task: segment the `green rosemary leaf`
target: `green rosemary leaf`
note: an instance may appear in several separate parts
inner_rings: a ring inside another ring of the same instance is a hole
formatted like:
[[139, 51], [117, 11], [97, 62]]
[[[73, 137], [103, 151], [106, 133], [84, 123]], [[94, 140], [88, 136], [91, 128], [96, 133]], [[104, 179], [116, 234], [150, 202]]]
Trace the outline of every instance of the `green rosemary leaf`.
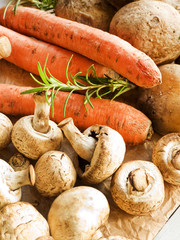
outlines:
[[91, 102], [90, 99], [89, 91], [87, 90], [85, 94], [85, 98], [84, 103], [86, 106], [86, 103], [90, 103], [89, 104], [93, 109], [94, 107]]
[[[121, 86], [128, 85], [132, 85], [133, 87], [133, 84], [129, 82], [128, 81], [128, 80], [121, 76], [116, 80], [118, 82], [116, 83], [123, 85]], [[134, 86], [135, 86], [135, 85], [134, 84]]]
[[78, 76], [83, 72], [77, 72], [73, 77], [71, 73], [70, 72], [71, 79], [74, 81], [77, 77], [78, 79]]
[[115, 100], [115, 98], [116, 98], [129, 90], [131, 90], [125, 87], [122, 88], [117, 92], [118, 93], [114, 95], [111, 99], [111, 100]]
[[[84, 76], [79, 75], [77, 78], [77, 79], [82, 81], [86, 83], [87, 81], [86, 82], [86, 77]], [[85, 85], [84, 83], [84, 86], [87, 86], [87, 84]]]
[[15, 16], [16, 14], [18, 5], [20, 4], [21, 0], [17, 0], [17, 1], [13, 9], [14, 11]]
[[67, 64], [65, 74], [66, 72], [66, 78], [69, 83], [70, 81], [68, 75], [68, 73], [70, 62], [73, 56], [72, 54]]
[[3, 15], [3, 19], [5, 19], [5, 16], [8, 8], [14, 0], [10, 0], [12, 1], [9, 1], [5, 8]]
[[[57, 94], [61, 89], [61, 87], [57, 88], [56, 90], [55, 87], [51, 97], [51, 101], [52, 113], [52, 117], [54, 117], [54, 101]], [[54, 93], [54, 91], [55, 91], [55, 92]]]
[[53, 88], [55, 87], [51, 88], [51, 106], [54, 99], [54, 94], [55, 88]]
[[94, 78], [98, 80], [98, 77], [97, 77], [94, 65], [91, 66], [93, 74], [93, 76], [96, 77]]
[[[46, 70], [47, 68], [48, 74], [49, 72], [49, 71], [47, 67], [46, 67], [47, 65], [48, 58], [49, 54], [47, 54], [47, 55], [43, 69], [44, 78], [48, 81], [46, 82], [50, 82], [50, 78], [49, 80], [48, 76], [46, 72]], [[39, 63], [39, 65], [40, 65], [40, 64]]]
[[94, 78], [90, 80], [95, 84], [109, 84], [110, 82], [108, 78], [98, 77], [100, 78]]
[[70, 75], [72, 82], [73, 80], [72, 86], [74, 82], [74, 85], [79, 88], [84, 87], [86, 87], [86, 85], [76, 80], [79, 79], [80, 75], [78, 75], [82, 73], [80, 72], [79, 72], [73, 76], [72, 76], [71, 72]]
[[47, 85], [49, 85], [49, 82], [48, 82], [45, 74], [44, 73], [43, 68], [42, 70], [41, 66], [39, 62], [37, 63], [39, 74], [43, 82]]
[[63, 115], [65, 118], [65, 112], [68, 100], [69, 100], [69, 98], [74, 91], [73, 89], [68, 95], [65, 101], [63, 109]]
[[96, 91], [96, 93], [97, 97], [101, 99], [101, 97], [99, 93], [100, 91], [101, 90], [105, 87], [103, 86], [99, 87]]
[[54, 94], [54, 98], [55, 98], [57, 94], [61, 89], [61, 87], [58, 87], [55, 92]]
[[110, 90], [108, 91], [107, 91], [103, 93], [100, 94], [101, 98], [101, 99], [105, 96], [113, 92]]
[[91, 85], [96, 85], [91, 81], [89, 79], [89, 74], [90, 70], [94, 68], [94, 66], [92, 64], [88, 69], [86, 75], [86, 82], [90, 84]]
[[51, 76], [49, 79], [49, 83], [53, 86], [51, 87], [56, 86], [57, 86], [57, 84], [56, 80], [54, 80]]
[[73, 80], [75, 81], [73, 81], [75, 85], [76, 86], [81, 89], [82, 88], [88, 86], [80, 82], [75, 79]]
[[33, 79], [35, 81], [39, 84], [45, 86], [47, 86], [42, 82], [41, 82], [34, 77], [32, 73], [30, 73], [30, 75]]
[[71, 82], [69, 79], [66, 84], [69, 86], [73, 86], [73, 82], [72, 82], [74, 77], [73, 77], [71, 73], [70, 74]]
[[97, 89], [96, 87], [95, 89], [91, 90], [90, 89], [88, 94], [90, 99], [93, 95], [96, 95]]
[[49, 81], [53, 83], [54, 84], [58, 85], [63, 84], [60, 80], [56, 79], [50, 72], [48, 68], [47, 71], [50, 76]]
[[49, 102], [48, 95], [49, 89], [50, 88], [46, 89], [45, 94], [46, 102], [49, 104], [47, 105], [51, 105], [51, 102]]
[[21, 94], [28, 94], [33, 93], [40, 92], [45, 90], [45, 87], [37, 87], [32, 89], [26, 90], [20, 93]]
[[51, 105], [52, 113], [52, 117], [54, 117], [54, 100], [55, 98], [54, 93], [55, 89], [53, 86], [51, 94]]
[[84, 107], [86, 111], [87, 113], [88, 111], [85, 101], [84, 103]]

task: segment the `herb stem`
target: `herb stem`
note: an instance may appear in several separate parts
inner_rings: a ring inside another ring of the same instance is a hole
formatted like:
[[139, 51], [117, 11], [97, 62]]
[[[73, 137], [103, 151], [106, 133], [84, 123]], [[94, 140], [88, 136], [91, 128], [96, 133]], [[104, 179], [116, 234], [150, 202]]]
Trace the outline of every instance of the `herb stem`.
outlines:
[[6, 6], [4, 13], [3, 18], [5, 18], [5, 15], [8, 7], [12, 4], [14, 5], [13, 11], [14, 9], [14, 13], [16, 16], [17, 7], [21, 5], [35, 6], [37, 8], [41, 10], [47, 11], [51, 11], [49, 12], [53, 13], [55, 12], [55, 8], [57, 1], [58, 0], [10, 0]]
[[[101, 77], [97, 77], [95, 70], [94, 65], [91, 65], [87, 71], [86, 76], [81, 76], [81, 72], [77, 73], [73, 76], [70, 74], [68, 75], [69, 64], [72, 58], [72, 55], [67, 64], [66, 71], [66, 75], [67, 81], [66, 83], [62, 82], [54, 77], [52, 75], [47, 68], [48, 75], [46, 72], [46, 68], [47, 60], [46, 58], [45, 64], [43, 70], [39, 62], [38, 64], [38, 69], [42, 82], [38, 81], [31, 73], [32, 78], [41, 86], [22, 92], [21, 94], [26, 94], [44, 91], [49, 92], [47, 91], [51, 90], [51, 99], [52, 115], [54, 115], [54, 107], [53, 105], [55, 97], [58, 91], [70, 92], [69, 93], [65, 101], [63, 113], [65, 117], [65, 111], [67, 104], [68, 100], [73, 92], [83, 92], [84, 96], [84, 105], [87, 111], [86, 105], [87, 103], [93, 108], [90, 98], [95, 97], [101, 99], [105, 96], [112, 94], [111, 99], [113, 100], [122, 94], [134, 88], [135, 88], [135, 84], [131, 83], [125, 78], [121, 76], [117, 79], [110, 78], [109, 76]], [[89, 73], [92, 70], [93, 75]]]

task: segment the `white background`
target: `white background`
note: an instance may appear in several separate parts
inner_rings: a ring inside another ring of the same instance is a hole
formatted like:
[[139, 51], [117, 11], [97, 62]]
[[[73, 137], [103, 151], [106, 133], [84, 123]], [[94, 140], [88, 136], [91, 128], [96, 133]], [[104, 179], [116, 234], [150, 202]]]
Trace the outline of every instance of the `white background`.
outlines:
[[6, 5], [7, 5], [7, 2], [8, 4], [9, 0], [0, 0], [0, 7], [2, 7]]

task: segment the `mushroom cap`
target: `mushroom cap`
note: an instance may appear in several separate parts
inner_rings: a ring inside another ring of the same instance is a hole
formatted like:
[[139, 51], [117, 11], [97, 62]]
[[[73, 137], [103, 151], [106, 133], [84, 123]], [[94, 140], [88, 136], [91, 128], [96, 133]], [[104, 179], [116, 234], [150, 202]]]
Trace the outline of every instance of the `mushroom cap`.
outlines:
[[0, 239], [3, 240], [11, 239], [26, 240], [36, 240], [39, 236], [49, 235], [49, 228], [48, 224], [46, 220], [30, 203], [22, 202], [15, 202], [17, 203], [12, 203], [7, 205], [0, 210]]
[[98, 190], [92, 187], [86, 186], [78, 186], [64, 192], [57, 197], [52, 204], [48, 216], [48, 221], [52, 237], [56, 240], [62, 239], [65, 240], [73, 239], [74, 240], [81, 240], [79, 239], [87, 240], [91, 240], [92, 236], [101, 225], [105, 223], [108, 218], [110, 210], [108, 202], [104, 194]]
[[20, 200], [21, 198], [21, 188], [20, 188], [16, 190], [10, 190], [9, 186], [7, 184], [6, 179], [6, 175], [14, 172], [13, 168], [5, 161], [1, 159], [0, 160], [0, 194], [0, 208], [1, 208], [6, 205], [10, 203], [16, 202]]
[[29, 115], [21, 118], [14, 124], [12, 132], [12, 141], [17, 150], [21, 153], [28, 158], [36, 160], [44, 153], [51, 150], [55, 150], [59, 149], [61, 141], [63, 137], [61, 130], [58, 128], [56, 123], [50, 120], [49, 123], [49, 131], [46, 133], [41, 133], [34, 130], [32, 126], [33, 115]]
[[49, 236], [42, 236], [40, 237], [39, 237], [35, 240], [53, 240], [53, 237]]
[[[154, 147], [152, 155], [152, 160], [154, 164], [158, 167], [162, 174], [165, 181], [174, 185], [180, 185], [180, 133], [170, 133], [165, 135], [159, 139]], [[173, 162], [173, 158], [174, 160], [176, 156], [176, 166]]]
[[67, 155], [66, 153], [59, 151], [49, 151], [42, 155], [38, 160], [35, 165], [35, 169], [36, 181], [35, 185], [37, 189], [41, 194], [42, 195], [47, 197], [51, 197], [59, 195], [61, 192], [69, 189], [73, 187], [76, 181], [76, 171], [73, 164], [71, 160]]
[[140, 160], [133, 160], [135, 161], [130, 161], [123, 164], [116, 172], [113, 176], [111, 181], [111, 185], [110, 189], [112, 197], [117, 206], [128, 213], [134, 215], [148, 215], [153, 211], [160, 207], [164, 200], [164, 194], [165, 196], [164, 187], [164, 183], [163, 178], [158, 168], [152, 162]]
[[13, 125], [10, 119], [5, 115], [1, 113], [0, 114], [0, 150], [7, 147], [11, 141], [11, 134], [13, 126]]
[[109, 127], [96, 124], [86, 129], [83, 133], [85, 135], [90, 135], [90, 137], [93, 133], [97, 139], [96, 145], [90, 164], [88, 162], [86, 166], [85, 165], [85, 169], [84, 173], [80, 168], [77, 171], [79, 175], [82, 180], [89, 184], [97, 184], [101, 182], [111, 176], [119, 167], [122, 163], [124, 159], [126, 148], [126, 146], [122, 136], [116, 131]]

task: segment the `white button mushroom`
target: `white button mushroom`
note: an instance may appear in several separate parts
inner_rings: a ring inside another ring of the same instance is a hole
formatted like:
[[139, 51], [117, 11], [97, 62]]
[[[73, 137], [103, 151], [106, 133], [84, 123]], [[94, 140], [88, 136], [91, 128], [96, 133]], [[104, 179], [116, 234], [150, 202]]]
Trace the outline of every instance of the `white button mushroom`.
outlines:
[[21, 198], [21, 187], [25, 185], [34, 185], [35, 181], [35, 176], [34, 169], [32, 165], [30, 165], [27, 169], [15, 172], [11, 166], [5, 161], [1, 159], [0, 160], [0, 208], [1, 208], [5, 205], [9, 204], [10, 203], [19, 201]]
[[153, 150], [152, 159], [153, 163], [159, 168], [162, 174], [165, 181], [174, 185], [179, 185], [180, 187], [180, 133], [169, 133], [160, 138], [157, 142]]
[[[51, 150], [55, 150], [59, 149], [61, 141], [63, 137], [61, 130], [57, 126], [57, 124], [49, 119], [50, 105], [46, 101], [45, 95], [44, 91], [33, 95], [35, 103], [35, 108], [34, 115], [26, 116], [21, 118], [14, 124], [12, 132], [12, 141], [17, 150], [25, 156], [31, 159], [36, 160], [44, 153]], [[47, 96], [50, 97], [50, 95]]]
[[81, 133], [77, 127], [75, 126], [72, 118], [66, 118], [57, 125], [59, 126], [64, 133], [66, 137], [69, 141], [74, 149], [80, 157], [90, 162], [94, 152], [96, 146], [96, 142], [97, 140], [92, 136], [87, 136]]
[[54, 239], [50, 236], [41, 236], [43, 237], [39, 237], [35, 240], [52, 240]]
[[62, 130], [76, 152], [82, 159], [86, 160], [85, 170], [81, 169], [80, 164], [77, 170], [78, 174], [83, 181], [89, 184], [96, 184], [101, 182], [109, 177], [118, 169], [122, 162], [123, 162], [126, 148], [125, 143], [122, 137], [118, 132], [107, 126], [97, 124], [92, 126], [88, 128], [82, 133], [77, 129], [73, 122], [72, 118], [68, 118], [57, 124]]
[[59, 151], [49, 151], [41, 156], [38, 160], [35, 165], [35, 169], [36, 181], [35, 185], [40, 194], [46, 197], [52, 197], [57, 196], [63, 191], [67, 190], [71, 188], [75, 185], [76, 179], [76, 171], [73, 164], [71, 160], [67, 155], [66, 153]]
[[135, 161], [130, 161], [123, 164], [122, 165], [113, 176], [111, 181], [111, 185], [110, 189], [112, 197], [117, 206], [128, 213], [134, 215], [148, 215], [153, 211], [160, 207], [164, 200], [165, 193], [164, 190], [164, 183], [163, 178], [159, 170], [156, 165], [149, 161], [137, 160], [133, 160]]
[[8, 162], [10, 166], [15, 170], [13, 171], [19, 171], [25, 169], [29, 167], [30, 163], [29, 159], [25, 157], [25, 156], [18, 152], [17, 152], [15, 153], [14, 153], [11, 157]]
[[86, 186], [78, 186], [66, 191], [62, 193], [55, 199], [50, 208], [48, 215], [48, 222], [50, 227], [50, 231], [52, 236], [55, 240], [61, 240], [59, 239], [68, 240], [81, 240], [79, 239], [87, 240], [91, 240], [93, 235], [99, 227], [105, 223], [109, 216], [110, 208], [107, 200], [104, 194], [98, 190], [92, 187]]
[[49, 233], [49, 227], [47, 221], [30, 203], [22, 202], [15, 202], [17, 203], [12, 203], [7, 205], [0, 210], [0, 239], [3, 240], [16, 240], [14, 239], [23, 240], [36, 240], [38, 237], [47, 235], [47, 236], [51, 235]]
[[5, 115], [1, 113], [0, 114], [0, 150], [5, 148], [10, 144], [11, 140], [11, 134], [13, 126], [13, 125], [10, 119]]

